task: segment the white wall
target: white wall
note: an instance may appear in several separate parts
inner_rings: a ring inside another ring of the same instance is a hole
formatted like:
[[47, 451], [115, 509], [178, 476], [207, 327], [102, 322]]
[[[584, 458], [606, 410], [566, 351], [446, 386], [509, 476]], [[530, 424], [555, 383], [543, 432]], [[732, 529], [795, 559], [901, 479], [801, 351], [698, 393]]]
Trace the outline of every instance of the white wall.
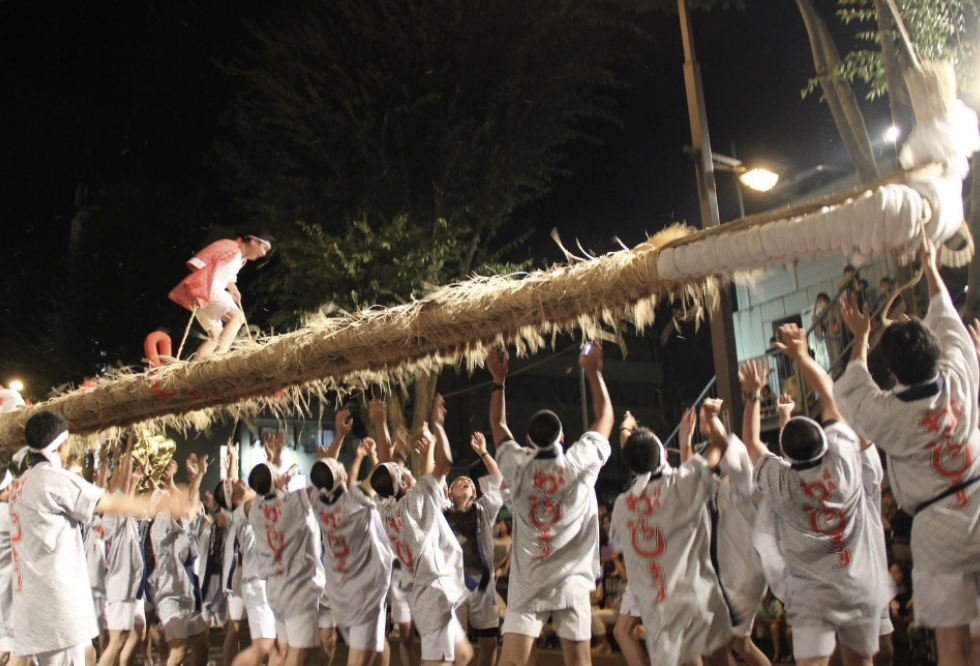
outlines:
[[[769, 340], [773, 335], [772, 321], [799, 314], [807, 328], [811, 323], [812, 307], [818, 293], [825, 291], [832, 299], [843, 276], [843, 268], [849, 262], [841, 255], [813, 261], [800, 261], [792, 268], [776, 268], [760, 275], [752, 285], [738, 285], [736, 289], [738, 309], [734, 314], [734, 324], [738, 361], [742, 361], [763, 355], [769, 347]], [[869, 289], [877, 293], [880, 279], [885, 276], [895, 277], [886, 257], [882, 255], [860, 267], [860, 275], [869, 282]]]

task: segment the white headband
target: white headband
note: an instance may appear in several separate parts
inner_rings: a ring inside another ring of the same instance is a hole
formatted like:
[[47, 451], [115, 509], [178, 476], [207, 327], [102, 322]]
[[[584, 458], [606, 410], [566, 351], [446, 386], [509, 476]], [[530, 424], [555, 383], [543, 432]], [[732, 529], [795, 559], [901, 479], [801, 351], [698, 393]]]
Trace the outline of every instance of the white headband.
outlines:
[[9, 469], [7, 469], [3, 478], [0, 482], [0, 492], [7, 488], [13, 481], [13, 477]]
[[805, 464], [817, 461], [824, 456], [828, 449], [828, 442], [823, 428], [814, 420], [810, 418], [802, 416], [792, 417], [787, 423], [798, 420], [807, 422], [815, 427], [820, 434], [821, 440], [821, 447], [818, 453], [809, 459], [805, 460], [797, 460], [787, 454], [783, 447], [783, 435], [785, 426], [780, 430], [779, 437], [780, 452], [784, 458], [793, 464]]
[[12, 460], [15, 464], [20, 465], [28, 453], [35, 453], [43, 456], [56, 467], [61, 467], [61, 458], [53, 453], [67, 440], [70, 433], [66, 430], [53, 439], [47, 446], [39, 450], [29, 446], [25, 446], [12, 456]]
[[224, 496], [222, 504], [224, 505], [223, 508], [229, 511], [233, 511], [232, 498], [234, 487], [234, 483], [231, 478], [227, 478], [222, 481], [223, 492]]

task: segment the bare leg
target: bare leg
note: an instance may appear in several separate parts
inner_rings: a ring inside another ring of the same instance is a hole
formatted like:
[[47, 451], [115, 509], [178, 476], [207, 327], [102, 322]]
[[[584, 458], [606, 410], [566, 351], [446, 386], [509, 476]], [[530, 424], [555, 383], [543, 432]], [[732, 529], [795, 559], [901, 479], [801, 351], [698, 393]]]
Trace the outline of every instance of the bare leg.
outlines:
[[220, 353], [227, 352], [237, 336], [240, 329], [245, 322], [244, 316], [242, 312], [236, 308], [229, 312], [230, 317], [228, 322], [226, 322], [218, 340], [216, 352]]
[[209, 356], [214, 353], [218, 346], [220, 337], [223, 333], [223, 330], [215, 329], [207, 330], [208, 337], [198, 348], [194, 358], [200, 360]]
[[[336, 628], [320, 628], [319, 632], [322, 650], [321, 661], [322, 666], [331, 666], [334, 659], [337, 643]], [[352, 663], [349, 656], [348, 666]]]
[[229, 666], [257, 666], [268, 657], [270, 658], [270, 666], [273, 666], [274, 658], [269, 654], [274, 652], [275, 643], [274, 639], [253, 639], [251, 645], [237, 655]]
[[812, 658], [796, 659], [796, 666], [828, 666], [830, 659], [830, 655], [825, 657], [816, 657]]
[[226, 620], [224, 629], [225, 633], [223, 644], [223, 665], [230, 666], [240, 649], [240, 638], [241, 620]]
[[971, 655], [971, 641], [968, 624], [956, 627], [948, 628], [939, 628], [935, 629], [939, 660], [939, 666], [968, 666]]
[[307, 648], [301, 648], [293, 646], [288, 646], [288, 651], [285, 658], [284, 666], [305, 666], [307, 655], [309, 651]]
[[878, 653], [873, 658], [873, 662], [874, 666], [892, 666], [894, 655], [894, 648], [892, 640], [893, 634], [888, 632], [888, 634], [879, 636], [879, 644]]
[[145, 625], [136, 624], [132, 631], [128, 632], [127, 639], [120, 652], [119, 660], [120, 666], [131, 666], [135, 655], [145, 636]]
[[639, 618], [624, 614], [620, 614], [614, 628], [614, 635], [628, 666], [644, 666], [649, 663], [640, 641], [636, 638], [634, 631], [639, 624]]
[[209, 630], [206, 629], [188, 639], [188, 644], [191, 650], [191, 660], [192, 666], [207, 666], [209, 649]]
[[169, 651], [167, 659], [167, 666], [180, 666], [184, 661], [187, 649], [187, 639], [175, 639], [167, 643]]
[[474, 655], [474, 651], [468, 639], [464, 634], [463, 638], [456, 642], [454, 649], [454, 657], [453, 666], [467, 666], [472, 660]]
[[528, 636], [522, 634], [512, 633], [506, 633], [503, 637], [500, 660], [499, 666], [527, 666], [532, 649], [536, 637]]
[[405, 666], [418, 666], [419, 662], [415, 649], [414, 631], [413, 622], [409, 622], [399, 623], [399, 648], [401, 663]]
[[130, 633], [134, 632], [116, 630], [108, 630], [108, 642], [98, 662], [98, 666], [116, 666], [121, 654], [124, 645], [128, 642]]
[[493, 666], [496, 662], [498, 642], [496, 636], [485, 636], [478, 639], [479, 653], [478, 666]]
[[86, 645], [84, 652], [85, 654], [86, 666], [95, 666], [97, 658], [96, 651], [94, 646], [90, 644]]
[[762, 651], [755, 645], [750, 636], [740, 636], [731, 638], [728, 644], [729, 649], [738, 653], [747, 664], [749, 666], [771, 666], [771, 663]]
[[561, 644], [564, 660], [566, 666], [590, 666], [592, 662], [591, 657], [592, 657], [589, 640], [579, 641], [575, 641], [559, 637]]

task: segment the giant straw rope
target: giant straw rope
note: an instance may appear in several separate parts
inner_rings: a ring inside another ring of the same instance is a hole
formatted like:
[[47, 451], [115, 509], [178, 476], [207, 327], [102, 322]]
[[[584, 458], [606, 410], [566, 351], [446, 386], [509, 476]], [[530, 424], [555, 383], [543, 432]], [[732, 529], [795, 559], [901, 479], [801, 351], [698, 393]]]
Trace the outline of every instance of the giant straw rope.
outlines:
[[[0, 416], [0, 444], [8, 448], [22, 444], [24, 422], [40, 408], [55, 410], [68, 419], [74, 432], [90, 440], [142, 422], [152, 429], [201, 429], [220, 417], [248, 418], [267, 409], [277, 414], [308, 409], [311, 396], [323, 399], [333, 387], [377, 381], [401, 383], [416, 373], [455, 363], [473, 371], [496, 345], [514, 346], [519, 355], [541, 350], [556, 333], [580, 329], [586, 337], [596, 337], [604, 326], [617, 328], [624, 318], [632, 318], [639, 331], [652, 324], [656, 305], [662, 299], [677, 299], [699, 317], [713, 303], [720, 281], [775, 265], [836, 254], [846, 255], [857, 265], [873, 255], [889, 252], [910, 255], [924, 234], [941, 244], [962, 230], [963, 218], [961, 191], [967, 155], [980, 147], [976, 116], [965, 111], [949, 93], [947, 70], [936, 67], [916, 73], [924, 80], [909, 86], [925, 90], [926, 101], [916, 104], [918, 124], [902, 151], [904, 171], [867, 188], [702, 231], [677, 224], [636, 247], [598, 257], [570, 258], [569, 264], [517, 276], [479, 277], [440, 289], [420, 300], [391, 309], [373, 309], [314, 322], [295, 332], [247, 343], [231, 352], [198, 362], [182, 362], [140, 373], [120, 372], [96, 380], [94, 386]], [[972, 243], [958, 254], [946, 254], [945, 263], [961, 263], [972, 255]]]

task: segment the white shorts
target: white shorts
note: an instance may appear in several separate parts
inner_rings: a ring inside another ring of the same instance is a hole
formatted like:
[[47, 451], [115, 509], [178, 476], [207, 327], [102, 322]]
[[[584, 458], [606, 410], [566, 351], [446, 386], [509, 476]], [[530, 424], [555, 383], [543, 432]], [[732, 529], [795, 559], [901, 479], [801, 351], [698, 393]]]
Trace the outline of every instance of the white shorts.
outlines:
[[[86, 642], [66, 649], [54, 651], [39, 653], [34, 656], [37, 662], [38, 666], [85, 666], [85, 651], [87, 647], [91, 646], [91, 642]], [[29, 659], [30, 655], [17, 655], [26, 657]]]
[[161, 623], [164, 633], [165, 638], [168, 642], [174, 640], [185, 639], [203, 633], [207, 628], [203, 615], [199, 612], [188, 612], [179, 614], [165, 618], [161, 618]]
[[320, 647], [318, 623], [318, 611], [306, 612], [300, 612], [284, 619], [276, 618], [276, 637], [281, 645], [287, 645], [292, 648], [307, 649], [312, 649]]
[[270, 605], [268, 603], [253, 607], [246, 608], [247, 619], [250, 635], [253, 640], [263, 639], [274, 640], [276, 637], [276, 622], [275, 617]]
[[210, 300], [208, 306], [202, 309], [197, 310], [195, 316], [203, 328], [209, 333], [213, 330], [221, 331], [223, 327], [222, 317], [232, 310], [238, 307], [230, 293], [223, 289], [210, 293]]
[[913, 582], [916, 626], [920, 627], [937, 628], [950, 628], [968, 625], [980, 615], [980, 574], [948, 574], [929, 572], [913, 567]]
[[632, 593], [628, 583], [622, 597], [619, 611], [621, 615], [625, 615], [638, 618], [641, 617], [638, 605], [635, 597]]
[[107, 630], [106, 601], [105, 594], [93, 591], [93, 602], [95, 609], [96, 617], [100, 632]]
[[385, 619], [383, 611], [366, 623], [350, 626], [338, 625], [338, 628], [349, 648], [369, 652], [381, 653], [384, 649], [385, 633]]
[[879, 636], [886, 636], [894, 632], [894, 627], [890, 618], [889, 606], [886, 606], [883, 611], [879, 621]]
[[8, 636], [3, 636], [5, 637], [0, 637], [0, 652], [16, 653], [13, 638]]
[[330, 607], [321, 603], [318, 609], [318, 629], [329, 629], [338, 627], [334, 613]]
[[515, 633], [536, 638], [540, 635], [545, 623], [550, 616], [559, 637], [573, 641], [591, 641], [591, 606], [588, 592], [575, 595], [581, 597], [569, 608], [538, 612], [520, 611], [510, 605], [501, 630], [503, 634]]
[[455, 646], [457, 642], [465, 639], [465, 632], [454, 614], [445, 627], [434, 632], [421, 636], [421, 661], [446, 662], [453, 662], [455, 658]]
[[132, 601], [125, 601], [107, 602], [105, 612], [107, 629], [115, 631], [130, 631], [134, 629], [137, 609], [137, 605], [142, 603], [134, 600]]
[[476, 630], [498, 629], [499, 625], [499, 618], [496, 603], [495, 589], [489, 585], [484, 591], [475, 590], [467, 592], [460, 604], [455, 610], [456, 615], [461, 626], [465, 629], [468, 622]]
[[227, 598], [227, 620], [232, 621], [242, 621], [246, 616], [246, 612], [245, 603], [243, 597], [233, 594], [229, 594]]
[[401, 577], [400, 570], [394, 572], [393, 579], [389, 587], [388, 600], [392, 621], [395, 624], [407, 623], [412, 621], [411, 611], [409, 604], [410, 588], [403, 588], [400, 583]]
[[878, 618], [871, 620], [863, 620], [852, 622], [840, 627], [835, 627], [829, 624], [810, 626], [793, 626], [793, 653], [796, 660], [812, 658], [828, 657], [833, 654], [838, 633], [842, 643], [861, 656], [870, 657], [878, 653], [881, 622]]

